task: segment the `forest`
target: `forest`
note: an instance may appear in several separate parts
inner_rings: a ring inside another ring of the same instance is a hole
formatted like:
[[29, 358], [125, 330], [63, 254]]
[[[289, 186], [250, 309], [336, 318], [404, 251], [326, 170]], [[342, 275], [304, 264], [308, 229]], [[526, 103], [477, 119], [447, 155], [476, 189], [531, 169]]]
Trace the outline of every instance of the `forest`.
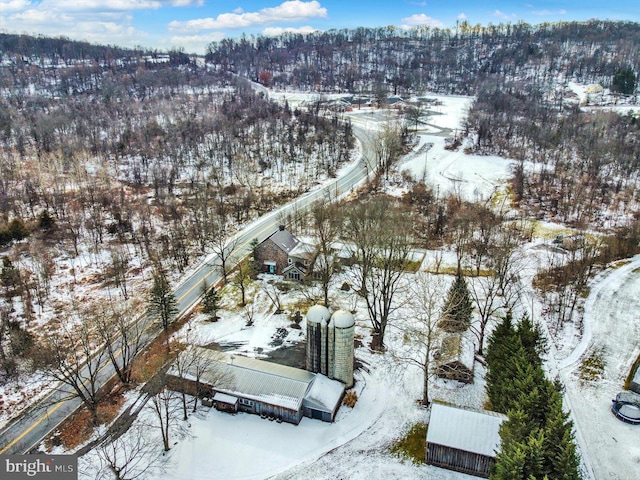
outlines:
[[[207, 252], [220, 248], [238, 226], [309, 190], [320, 179], [334, 176], [338, 168], [350, 159], [353, 137], [349, 123], [280, 105], [253, 91], [244, 80], [212, 69], [181, 52], [161, 53], [96, 46], [68, 40], [1, 34], [0, 41], [0, 245], [3, 251], [1, 277], [0, 373], [8, 379], [24, 371], [25, 363], [20, 360], [34, 344], [32, 322], [58, 317], [61, 311], [74, 310], [85, 301], [99, 301], [82, 288], [88, 284], [105, 293], [111, 303], [132, 302], [136, 291], [151, 281], [140, 274], [151, 268], [176, 278]], [[59, 285], [65, 272], [71, 272], [71, 284]]]

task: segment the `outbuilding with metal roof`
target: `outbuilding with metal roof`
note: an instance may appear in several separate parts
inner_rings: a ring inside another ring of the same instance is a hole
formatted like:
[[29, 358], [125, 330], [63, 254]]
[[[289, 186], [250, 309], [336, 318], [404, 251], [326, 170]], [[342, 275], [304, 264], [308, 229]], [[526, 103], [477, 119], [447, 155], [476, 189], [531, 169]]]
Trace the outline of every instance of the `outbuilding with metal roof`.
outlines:
[[211, 367], [201, 375], [197, 382], [200, 391], [196, 392], [196, 380], [194, 372], [188, 371], [180, 377], [175, 369], [170, 369], [168, 373], [170, 388], [184, 388], [189, 393], [202, 395], [203, 386], [208, 395], [218, 396], [223, 393], [226, 403], [230, 403], [232, 397], [237, 399], [237, 411], [255, 414], [290, 423], [298, 424], [304, 415], [332, 422], [344, 394], [344, 385], [337, 381], [308, 371], [244, 356], [224, 354], [200, 347], [193, 347], [199, 350], [199, 356], [208, 360]]
[[492, 466], [495, 462], [495, 457], [500, 447], [500, 440], [499, 429], [506, 416], [495, 412], [471, 410], [445, 405], [438, 403], [432, 403], [426, 440], [427, 444], [426, 460], [428, 464], [477, 476], [488, 478]]

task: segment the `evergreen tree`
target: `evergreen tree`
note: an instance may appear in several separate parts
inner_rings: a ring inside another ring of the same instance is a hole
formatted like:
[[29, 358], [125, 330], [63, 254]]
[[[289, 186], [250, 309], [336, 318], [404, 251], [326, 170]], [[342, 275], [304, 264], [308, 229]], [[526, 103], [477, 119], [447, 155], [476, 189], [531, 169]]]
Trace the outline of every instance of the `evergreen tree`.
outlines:
[[216, 287], [208, 288], [205, 280], [202, 289], [203, 289], [202, 306], [202, 312], [209, 316], [210, 320], [214, 322], [218, 320], [217, 311], [218, 313], [220, 299]]
[[512, 408], [512, 403], [519, 393], [515, 388], [514, 379], [519, 376], [518, 370], [523, 368], [524, 351], [519, 338], [513, 326], [510, 312], [498, 325], [489, 339], [486, 359], [488, 364], [488, 371], [486, 375], [486, 389], [492, 409], [499, 412], [505, 413]]
[[564, 480], [578, 480], [581, 478], [579, 472], [579, 459], [576, 450], [573, 431], [573, 425], [567, 412], [563, 411], [562, 406], [562, 399], [560, 395], [556, 390], [555, 394], [550, 403], [549, 413], [545, 427], [545, 440], [543, 447], [545, 454], [545, 470], [549, 478]]
[[164, 331], [167, 332], [170, 323], [178, 312], [176, 299], [166, 278], [165, 273], [160, 270], [154, 274], [153, 285], [150, 294], [148, 310], [149, 314], [160, 318]]
[[38, 227], [45, 232], [51, 231], [55, 226], [55, 219], [49, 214], [48, 210], [43, 210], [39, 217], [38, 222]]
[[500, 450], [496, 456], [496, 463], [490, 476], [491, 480], [528, 480], [537, 479], [541, 480], [545, 477], [544, 470], [544, 452], [543, 448], [545, 436], [543, 432], [538, 429], [531, 430], [526, 426], [527, 414], [520, 410], [510, 412], [510, 417], [508, 421], [504, 422], [500, 430], [502, 441]]
[[528, 317], [524, 315], [516, 330], [509, 313], [496, 328], [489, 340], [487, 356], [488, 367], [486, 388], [492, 409], [502, 412], [508, 412], [509, 419], [501, 426], [501, 449], [496, 458], [496, 464], [491, 475], [492, 479], [528, 480], [535, 479], [552, 479], [579, 480], [579, 462], [574, 441], [572, 425], [562, 407], [561, 385], [545, 378], [540, 357], [546, 346], [539, 328], [535, 327]]
[[444, 314], [441, 324], [442, 328], [450, 332], [459, 332], [467, 330], [469, 328], [473, 310], [473, 306], [467, 283], [459, 268], [455, 279], [448, 292], [443, 310]]
[[612, 82], [612, 90], [621, 94], [630, 95], [634, 93], [636, 82], [636, 76], [631, 68], [626, 68], [618, 71], [615, 75]]
[[259, 242], [257, 238], [255, 238], [250, 242], [251, 256], [250, 261], [251, 271], [251, 275], [254, 279], [260, 272], [260, 267], [257, 261], [258, 256], [257, 253], [257, 249]]
[[526, 353], [528, 359], [531, 364], [542, 366], [541, 356], [547, 351], [547, 342], [542, 333], [540, 326], [536, 324], [535, 325], [526, 312], [521, 318], [517, 326], [517, 332]]
[[5, 296], [8, 300], [18, 293], [21, 281], [21, 277], [19, 269], [15, 267], [12, 261], [7, 257], [2, 257], [2, 268], [0, 271], [0, 284], [3, 288]]

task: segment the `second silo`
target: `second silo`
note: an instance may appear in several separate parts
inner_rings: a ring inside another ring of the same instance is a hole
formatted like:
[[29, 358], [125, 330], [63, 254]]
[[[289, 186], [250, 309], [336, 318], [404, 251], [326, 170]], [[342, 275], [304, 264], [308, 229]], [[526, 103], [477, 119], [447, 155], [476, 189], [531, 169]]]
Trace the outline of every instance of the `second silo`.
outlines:
[[330, 312], [325, 306], [319, 305], [310, 306], [306, 316], [307, 326], [306, 359], [306, 369], [311, 372], [327, 374], [326, 370], [327, 340], [327, 324], [330, 318]]
[[353, 314], [344, 310], [337, 310], [332, 316], [329, 326], [329, 330], [335, 339], [329, 344], [332, 351], [329, 355], [329, 377], [345, 383], [348, 388], [353, 386], [354, 352], [354, 343], [355, 321]]

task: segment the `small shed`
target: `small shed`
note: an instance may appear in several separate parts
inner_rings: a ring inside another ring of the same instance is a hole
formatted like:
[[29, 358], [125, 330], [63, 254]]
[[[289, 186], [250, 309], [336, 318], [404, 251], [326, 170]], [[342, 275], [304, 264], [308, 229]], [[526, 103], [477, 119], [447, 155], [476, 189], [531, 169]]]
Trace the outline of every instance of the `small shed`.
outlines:
[[226, 412], [231, 413], [238, 413], [238, 398], [221, 392], [216, 392], [213, 398], [213, 404], [218, 411]]
[[442, 339], [440, 347], [437, 351], [435, 372], [438, 377], [459, 381], [463, 383], [473, 383], [474, 375], [474, 353], [475, 349], [473, 341], [469, 336], [467, 332], [463, 333], [447, 333]]
[[345, 392], [344, 385], [335, 380], [332, 380], [321, 374], [317, 374], [312, 384], [303, 401], [303, 412], [304, 416], [314, 419], [318, 419], [327, 422], [333, 422], [337, 411], [340, 405]]
[[495, 456], [500, 447], [500, 440], [499, 429], [506, 416], [495, 412], [470, 410], [436, 403], [432, 403], [431, 411], [426, 440], [427, 445], [426, 460], [428, 464], [472, 475], [488, 478], [491, 468], [495, 462]]

